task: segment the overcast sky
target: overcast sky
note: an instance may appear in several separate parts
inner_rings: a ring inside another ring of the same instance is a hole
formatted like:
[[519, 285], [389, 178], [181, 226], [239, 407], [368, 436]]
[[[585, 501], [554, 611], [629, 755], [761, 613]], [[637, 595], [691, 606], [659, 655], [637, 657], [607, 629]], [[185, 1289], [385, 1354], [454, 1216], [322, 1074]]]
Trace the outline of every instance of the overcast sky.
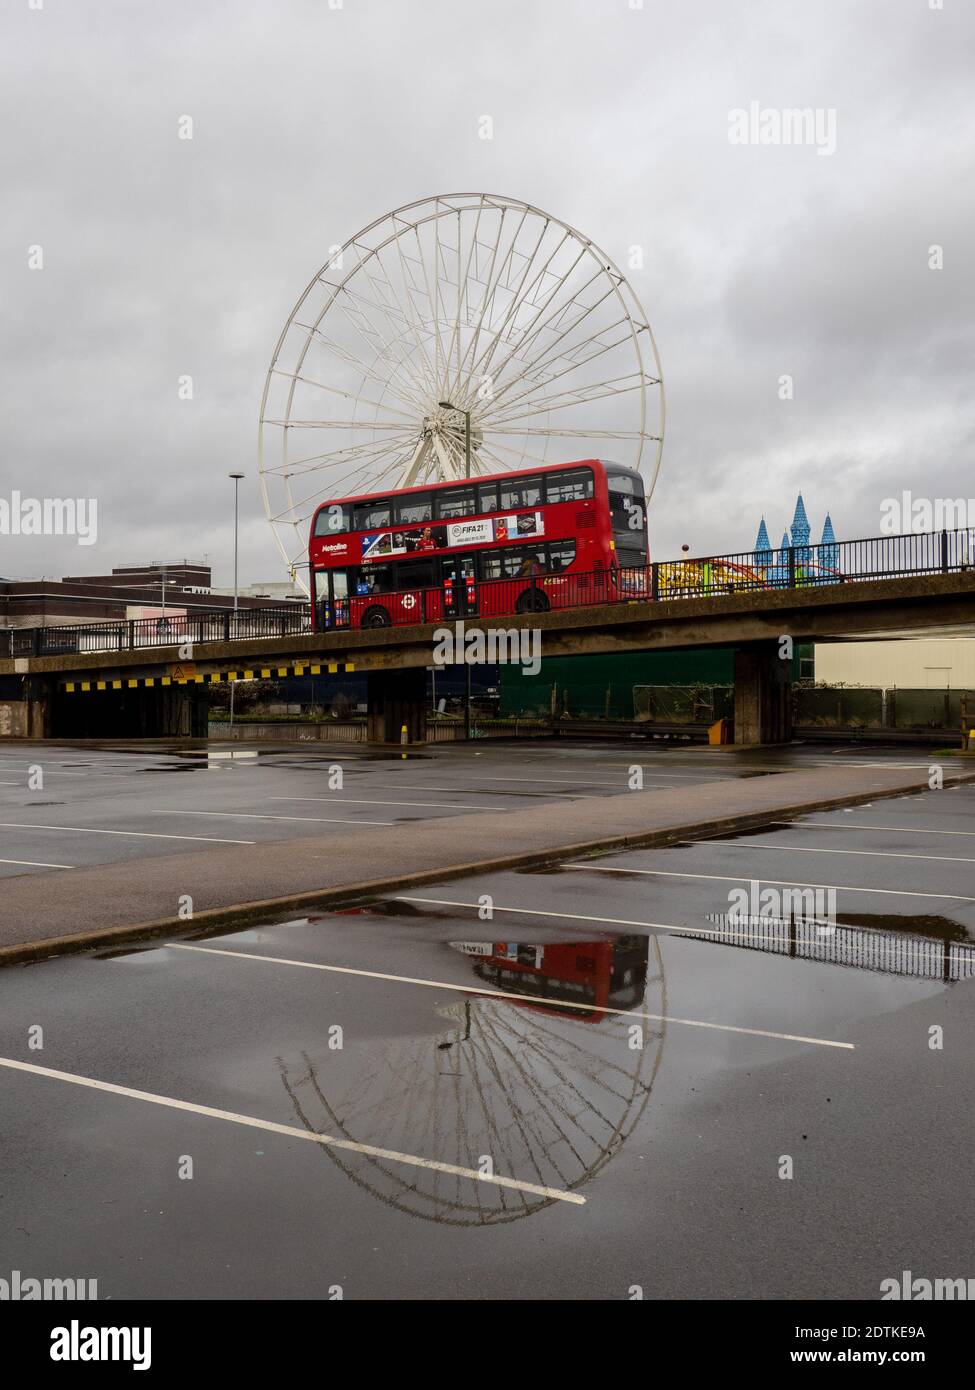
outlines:
[[[60, 576], [153, 559], [209, 559], [217, 584], [232, 580], [232, 469], [242, 470], [241, 582], [285, 577], [257, 489], [256, 440], [261, 391], [274, 343], [296, 299], [329, 251], [387, 210], [433, 193], [485, 190], [527, 200], [583, 230], [623, 266], [633, 244], [645, 248], [643, 268], [628, 273], [656, 335], [667, 387], [667, 435], [649, 529], [656, 558], [750, 547], [763, 511], [776, 544], [801, 487], [817, 538], [827, 507], [840, 537], [878, 534], [882, 499], [907, 487], [918, 495], [975, 497], [973, 387], [975, 4], [963, 0], [807, 0], [643, 0], [437, 0], [212, 0], [3, 1], [0, 52], [3, 468], [0, 495], [97, 497], [99, 543], [86, 549], [65, 538], [0, 538], [0, 576]], [[732, 145], [728, 112], [755, 102], [761, 107], [835, 110], [835, 154], [820, 155], [814, 145]], [[43, 270], [28, 270], [28, 247], [43, 246]], [[177, 398], [182, 374], [193, 375], [194, 400]], [[779, 378], [794, 377], [794, 400], [779, 399]], [[494, 140], [479, 139], [479, 117], [493, 117]], [[178, 139], [178, 120], [193, 116], [193, 140]], [[929, 268], [930, 246], [943, 246], [944, 269]]]

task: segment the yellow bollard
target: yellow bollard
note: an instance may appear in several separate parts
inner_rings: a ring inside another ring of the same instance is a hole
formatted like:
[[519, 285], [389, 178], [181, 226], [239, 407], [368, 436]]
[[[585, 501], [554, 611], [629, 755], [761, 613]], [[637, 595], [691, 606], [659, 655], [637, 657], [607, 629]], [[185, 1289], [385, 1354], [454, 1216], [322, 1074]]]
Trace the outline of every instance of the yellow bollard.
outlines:
[[401, 732], [400, 739], [401, 745], [406, 745], [409, 741], [407, 725], [404, 723], [401, 727]]

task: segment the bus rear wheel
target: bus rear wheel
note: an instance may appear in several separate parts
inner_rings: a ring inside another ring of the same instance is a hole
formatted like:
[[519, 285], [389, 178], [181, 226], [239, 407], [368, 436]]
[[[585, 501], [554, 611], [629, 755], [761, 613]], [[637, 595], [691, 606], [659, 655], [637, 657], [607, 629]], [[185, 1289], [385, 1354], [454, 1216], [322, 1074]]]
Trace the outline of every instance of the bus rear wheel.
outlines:
[[362, 619], [362, 626], [366, 628], [379, 628], [386, 627], [391, 625], [391, 619], [388, 611], [381, 607], [375, 607], [367, 610]]
[[545, 594], [537, 590], [528, 590], [519, 597], [516, 606], [516, 610], [519, 614], [526, 613], [540, 613], [548, 611], [550, 607], [549, 600]]

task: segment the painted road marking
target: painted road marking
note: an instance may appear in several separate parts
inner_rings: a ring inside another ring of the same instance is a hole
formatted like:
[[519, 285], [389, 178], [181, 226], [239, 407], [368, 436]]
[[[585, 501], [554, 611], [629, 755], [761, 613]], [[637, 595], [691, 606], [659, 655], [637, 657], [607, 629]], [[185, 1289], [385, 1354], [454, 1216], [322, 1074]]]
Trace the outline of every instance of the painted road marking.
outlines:
[[771, 885], [810, 888], [833, 889], [837, 891], [880, 894], [975, 902], [975, 898], [957, 894], [944, 894], [926, 893], [910, 890], [896, 890], [877, 888], [854, 887], [843, 885], [812, 883], [788, 880], [774, 880], [764, 877], [756, 878], [717, 874], [713, 875], [685, 872], [620, 867], [578, 863], [566, 863], [561, 868], [573, 870], [645, 875], [650, 876], [667, 876], [725, 882], [737, 882], [748, 883], [754, 881]]
[[[621, 1009], [512, 992], [501, 991], [451, 982], [442, 982], [353, 968], [180, 943], [168, 943], [169, 948], [235, 958], [268, 964], [276, 964], [438, 989], [469, 995], [478, 995], [490, 1000], [506, 1000], [544, 1004], [549, 1008], [572, 1009], [630, 1018], [639, 1018], [713, 1030], [855, 1051], [854, 1044], [831, 1040], [655, 1014], [643, 1011]], [[495, 906], [494, 911], [520, 912], [525, 911], [533, 915], [561, 917], [574, 915], [555, 913], [535, 913], [531, 910], [499, 908]], [[394, 901], [413, 902], [440, 902], [434, 899], [398, 898]], [[467, 907], [477, 911], [478, 904], [452, 903], [446, 905]], [[590, 921], [609, 921], [613, 919], [579, 918]], [[630, 923], [626, 925], [653, 925], [657, 924]]]
[[[468, 785], [460, 788], [439, 786], [429, 786], [422, 784], [386, 784], [370, 782], [367, 789], [421, 790], [425, 791], [454, 793], [459, 795], [477, 793], [480, 789]], [[584, 793], [566, 793], [551, 791], [527, 792], [522, 791], [507, 793], [500, 789], [485, 789], [484, 794], [497, 794], [521, 797], [527, 796], [576, 799], [601, 799]], [[290, 798], [270, 798], [274, 799], [292, 799]]]
[[164, 1107], [316, 1143], [324, 1147], [333, 1147], [412, 1166], [463, 1177], [578, 1205], [585, 1204], [587, 1199], [578, 1194], [505, 1177], [488, 1175], [477, 1170], [322, 1134], [311, 1133], [305, 1129], [264, 1120], [251, 1116], [188, 1102], [95, 1079], [6, 1058], [0, 1057], [0, 1065], [7, 1068]]
[[975, 863], [975, 859], [957, 856], [938, 856], [927, 854], [912, 854], [904, 852], [873, 851], [820, 847], [808, 847], [789, 845], [773, 845], [766, 842], [749, 841], [748, 845], [737, 842], [712, 839], [703, 839], [692, 842], [738, 848], [765, 849], [789, 852], [812, 852], [828, 854], [839, 854], [872, 857], [892, 857], [924, 860], [930, 862], [960, 862]]
[[7, 828], [41, 830], [61, 832], [86, 833], [142, 838], [156, 838], [218, 843], [251, 845], [257, 843], [250, 840], [244, 840], [147, 832], [137, 832], [98, 828], [22, 823], [0, 823], [0, 828]]
[[56, 869], [71, 869], [77, 867], [60, 864], [47, 863], [36, 861], [24, 861], [13, 859], [0, 859], [0, 864], [5, 864]]
[[[217, 811], [187, 810], [153, 810], [149, 814], [172, 815], [187, 815], [223, 818], [251, 819], [319, 823], [336, 823], [354, 827], [366, 825], [385, 826], [396, 824], [396, 822], [356, 821], [340, 818], [333, 818], [277, 815], [254, 813], [240, 813]], [[179, 838], [194, 838], [192, 837], [175, 837]]]
[[375, 804], [387, 806], [418, 807], [448, 807], [452, 809], [469, 809], [477, 811], [510, 811], [511, 807], [489, 806], [473, 806], [456, 803], [398, 801], [345, 797], [347, 796], [319, 797], [293, 796], [272, 796], [266, 799], [273, 801], [302, 802], [320, 802], [338, 804]]
[[792, 825], [800, 829], [809, 828], [838, 829], [848, 830], [853, 829], [883, 832], [962, 836], [971, 837], [975, 836], [975, 831], [946, 830], [911, 827], [869, 825], [860, 823], [838, 823], [805, 821], [797, 822], [772, 821], [768, 824], [783, 825]]

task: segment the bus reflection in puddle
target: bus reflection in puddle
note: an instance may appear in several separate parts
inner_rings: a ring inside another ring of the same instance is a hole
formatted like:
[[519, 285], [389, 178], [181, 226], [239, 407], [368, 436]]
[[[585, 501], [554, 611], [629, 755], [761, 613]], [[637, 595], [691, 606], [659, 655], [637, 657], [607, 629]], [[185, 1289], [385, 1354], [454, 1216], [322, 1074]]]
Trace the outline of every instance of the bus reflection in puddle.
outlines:
[[[546, 945], [505, 942], [450, 942], [452, 948], [475, 959], [474, 972], [478, 978], [505, 993], [531, 996], [531, 1003], [553, 1013], [570, 1013], [576, 1019], [599, 1020], [606, 1011], [630, 1009], [642, 1002], [647, 980], [649, 940], [646, 936], [619, 936], [592, 942], [578, 941]], [[559, 1003], [570, 1005], [570, 1010], [558, 1008]]]

